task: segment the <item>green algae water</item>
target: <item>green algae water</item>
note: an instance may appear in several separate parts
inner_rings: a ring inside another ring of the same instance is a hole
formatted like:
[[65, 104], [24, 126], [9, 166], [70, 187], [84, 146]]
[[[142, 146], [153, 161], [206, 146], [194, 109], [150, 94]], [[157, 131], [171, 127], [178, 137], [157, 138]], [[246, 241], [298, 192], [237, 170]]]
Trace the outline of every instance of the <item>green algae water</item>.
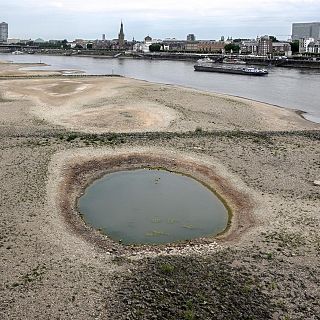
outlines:
[[215, 235], [221, 232], [228, 226], [228, 211], [218, 197], [211, 191], [199, 182], [187, 176], [162, 170], [139, 169], [130, 171], [122, 171], [108, 174], [97, 180], [87, 188], [84, 194], [79, 200], [78, 207], [85, 221], [92, 226], [103, 231], [107, 235], [116, 241], [120, 241], [124, 244], [150, 244], [167, 243], [211, 235]]

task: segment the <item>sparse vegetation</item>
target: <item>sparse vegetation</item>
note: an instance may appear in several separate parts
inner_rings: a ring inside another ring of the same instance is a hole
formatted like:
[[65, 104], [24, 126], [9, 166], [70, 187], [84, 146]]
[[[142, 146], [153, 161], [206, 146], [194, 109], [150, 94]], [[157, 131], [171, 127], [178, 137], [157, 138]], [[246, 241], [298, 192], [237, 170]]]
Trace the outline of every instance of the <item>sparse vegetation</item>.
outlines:
[[164, 263], [160, 265], [160, 269], [162, 273], [166, 274], [170, 274], [173, 273], [174, 269], [175, 271], [175, 267], [169, 263]]

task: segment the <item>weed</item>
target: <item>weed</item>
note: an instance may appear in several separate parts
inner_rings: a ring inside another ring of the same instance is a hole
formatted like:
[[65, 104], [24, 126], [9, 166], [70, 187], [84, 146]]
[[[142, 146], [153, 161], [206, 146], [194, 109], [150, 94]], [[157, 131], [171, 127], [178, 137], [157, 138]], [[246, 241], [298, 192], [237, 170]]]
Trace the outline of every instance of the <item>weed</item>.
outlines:
[[270, 252], [268, 253], [267, 254], [267, 259], [270, 260], [273, 258], [273, 254]]
[[243, 288], [243, 292], [246, 294], [249, 294], [252, 290], [252, 288], [250, 284], [246, 283]]
[[277, 285], [275, 281], [272, 281], [269, 286], [271, 290], [275, 290], [277, 287]]
[[169, 263], [165, 263], [161, 265], [160, 264], [160, 269], [162, 273], [169, 274], [173, 273], [173, 272], [175, 268], [174, 266]]
[[292, 248], [296, 249], [304, 245], [305, 245], [306, 241], [302, 234], [290, 232], [292, 233], [290, 233], [284, 230], [283, 230], [279, 232], [273, 232], [267, 235], [266, 236], [267, 241], [270, 241], [274, 243], [277, 243], [280, 248]]
[[77, 134], [71, 134], [67, 136], [69, 137], [65, 138], [67, 139], [65, 140], [69, 142], [74, 140], [78, 137]]
[[194, 320], [195, 318], [195, 314], [193, 310], [186, 310], [184, 313], [184, 319], [187, 320]]
[[188, 300], [186, 303], [187, 308], [191, 310], [193, 309], [193, 304], [192, 300]]

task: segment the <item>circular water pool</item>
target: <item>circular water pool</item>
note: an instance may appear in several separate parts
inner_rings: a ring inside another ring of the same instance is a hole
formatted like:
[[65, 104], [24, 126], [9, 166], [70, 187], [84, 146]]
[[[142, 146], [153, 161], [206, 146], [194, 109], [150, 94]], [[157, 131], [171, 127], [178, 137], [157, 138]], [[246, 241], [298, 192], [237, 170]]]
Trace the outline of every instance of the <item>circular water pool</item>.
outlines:
[[199, 182], [187, 176], [162, 170], [139, 169], [130, 171], [122, 171], [108, 174], [97, 180], [85, 190], [84, 195], [79, 199], [78, 208], [84, 219], [87, 223], [100, 230], [111, 238], [124, 244], [149, 244], [166, 243], [206, 236], [214, 236], [221, 232], [228, 226], [228, 211], [218, 197], [210, 190]]

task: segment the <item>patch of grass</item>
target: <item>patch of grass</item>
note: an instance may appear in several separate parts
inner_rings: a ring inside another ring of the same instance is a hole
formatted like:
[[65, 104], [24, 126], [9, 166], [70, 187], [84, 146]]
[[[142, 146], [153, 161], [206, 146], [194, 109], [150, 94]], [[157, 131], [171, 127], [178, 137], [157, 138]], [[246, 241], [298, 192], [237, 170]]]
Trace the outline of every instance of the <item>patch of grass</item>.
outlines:
[[68, 141], [69, 142], [74, 140], [78, 138], [78, 135], [76, 134], [69, 134], [66, 139], [66, 141]]
[[186, 310], [184, 313], [184, 319], [187, 320], [194, 320], [195, 318], [195, 314], [193, 310]]
[[[179, 319], [183, 320], [194, 319], [271, 319], [275, 310], [283, 309], [276, 306], [271, 295], [279, 289], [272, 290], [262, 287], [267, 282], [259, 276], [252, 274], [250, 269], [245, 266], [231, 266], [235, 255], [228, 249], [203, 258], [196, 256], [162, 256], [146, 260], [146, 264], [132, 273], [128, 278], [123, 280], [115, 294], [116, 301], [109, 309], [113, 313], [121, 309], [121, 313], [129, 318], [140, 318], [132, 311], [142, 307], [144, 311], [143, 319]], [[134, 302], [130, 305], [126, 304], [129, 299]], [[242, 258], [242, 253], [238, 255]]]
[[21, 286], [25, 286], [28, 284], [30, 284], [36, 281], [42, 280], [42, 278], [46, 268], [43, 266], [38, 265], [38, 266], [33, 269], [29, 272], [21, 277], [21, 281], [17, 282], [15, 282], [12, 284], [12, 288], [18, 287]]
[[270, 252], [268, 252], [267, 255], [267, 259], [270, 260], [273, 258], [273, 254]]
[[112, 141], [117, 139], [117, 135], [115, 134], [110, 134], [107, 139], [108, 141]]
[[185, 320], [192, 320], [196, 319], [196, 315], [194, 310], [194, 308], [195, 310], [194, 305], [192, 300], [188, 300], [186, 303], [186, 309], [183, 314]]
[[32, 282], [37, 280], [42, 279], [43, 273], [44, 275], [44, 269], [46, 268], [39, 266], [37, 266], [28, 273], [22, 277], [24, 283]]
[[174, 266], [169, 263], [164, 263], [160, 265], [160, 271], [165, 274], [172, 274], [174, 272], [175, 268]]
[[[290, 233], [284, 230], [283, 230], [279, 232], [273, 232], [266, 235], [266, 239], [268, 243], [270, 241], [277, 244], [281, 248], [291, 248], [296, 249], [306, 244], [306, 241], [304, 237], [300, 234], [296, 232], [290, 232]], [[272, 257], [271, 255], [270, 258]]]
[[269, 284], [269, 287], [271, 290], [275, 290], [277, 287], [277, 283], [274, 281], [273, 281]]

